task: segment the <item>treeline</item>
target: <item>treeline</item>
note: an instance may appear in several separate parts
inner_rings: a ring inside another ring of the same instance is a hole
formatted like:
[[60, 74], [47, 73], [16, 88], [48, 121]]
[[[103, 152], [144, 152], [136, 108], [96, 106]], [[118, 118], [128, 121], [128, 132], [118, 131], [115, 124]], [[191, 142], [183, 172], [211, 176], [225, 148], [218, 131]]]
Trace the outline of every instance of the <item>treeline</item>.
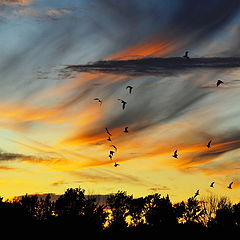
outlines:
[[22, 197], [4, 201], [0, 198], [0, 225], [2, 229], [18, 229], [22, 231], [28, 231], [33, 230], [38, 233], [49, 232], [60, 234], [79, 234], [85, 233], [114, 234], [118, 233], [139, 234], [162, 233], [177, 234], [194, 232], [195, 233], [220, 234], [225, 232], [230, 233], [240, 233], [240, 203], [233, 204], [225, 197], [210, 196], [200, 200], [191, 196], [188, 200], [174, 204], [170, 201], [169, 196], [162, 196], [157, 193], [149, 195], [145, 197], [135, 198], [125, 192], [120, 191], [115, 194], [109, 195], [105, 204], [100, 203], [93, 197], [86, 196], [84, 190], [80, 188], [69, 188], [56, 200], [52, 202], [50, 194], [43, 198], [36, 195], [26, 195]]

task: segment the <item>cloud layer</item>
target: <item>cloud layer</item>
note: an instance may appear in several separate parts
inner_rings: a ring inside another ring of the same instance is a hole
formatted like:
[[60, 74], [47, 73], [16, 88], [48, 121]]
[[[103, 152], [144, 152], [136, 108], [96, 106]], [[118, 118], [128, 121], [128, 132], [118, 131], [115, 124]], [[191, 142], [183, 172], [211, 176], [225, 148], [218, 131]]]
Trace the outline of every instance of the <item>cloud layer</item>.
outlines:
[[152, 75], [156, 74], [165, 76], [168, 75], [172, 75], [186, 71], [194, 69], [198, 70], [203, 69], [222, 69], [235, 68], [240, 67], [240, 58], [236, 57], [232, 58], [233, 57], [219, 58], [221, 57], [209, 58], [194, 58], [186, 59], [182, 57], [173, 57], [171, 58], [148, 58], [133, 60], [123, 60], [119, 61], [115, 60], [103, 61], [99, 61], [91, 64], [81, 65], [71, 65], [65, 68], [67, 70], [81, 72], [98, 72], [119, 74], [140, 75]]

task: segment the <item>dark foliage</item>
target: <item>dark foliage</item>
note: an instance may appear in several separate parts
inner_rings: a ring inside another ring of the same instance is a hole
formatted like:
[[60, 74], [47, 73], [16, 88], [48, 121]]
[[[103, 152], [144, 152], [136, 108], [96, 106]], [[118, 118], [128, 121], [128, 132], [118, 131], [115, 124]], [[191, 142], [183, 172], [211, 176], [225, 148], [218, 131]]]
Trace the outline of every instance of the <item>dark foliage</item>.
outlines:
[[36, 195], [25, 195], [20, 199], [16, 198], [11, 201], [4, 201], [0, 197], [0, 223], [2, 229], [10, 231], [15, 230], [23, 233], [27, 233], [31, 230], [40, 234], [46, 233], [60, 236], [64, 234], [71, 236], [81, 235], [85, 232], [88, 236], [96, 234], [104, 235], [121, 234], [148, 236], [152, 234], [158, 234], [169, 233], [167, 235], [192, 233], [201, 235], [210, 234], [233, 234], [240, 233], [240, 203], [233, 204], [227, 199], [223, 197], [214, 202], [214, 206], [210, 204], [211, 197], [209, 201], [202, 202], [192, 197], [185, 201], [173, 205], [168, 196], [164, 197], [157, 193], [145, 197], [135, 198], [125, 192], [120, 191], [108, 197], [105, 205], [98, 203], [94, 197], [85, 196], [84, 190], [80, 188], [74, 189], [70, 188], [55, 201], [51, 201], [51, 196], [47, 195], [45, 198], [41, 198]]

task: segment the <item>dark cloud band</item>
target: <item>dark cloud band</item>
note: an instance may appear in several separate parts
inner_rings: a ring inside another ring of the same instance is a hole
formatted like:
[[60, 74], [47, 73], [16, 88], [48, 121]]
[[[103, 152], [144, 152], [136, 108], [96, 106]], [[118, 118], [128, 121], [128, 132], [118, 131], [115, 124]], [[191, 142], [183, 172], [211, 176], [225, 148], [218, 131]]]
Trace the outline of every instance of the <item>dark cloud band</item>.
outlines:
[[152, 74], [163, 74], [170, 75], [174, 72], [179, 72], [187, 70], [196, 69], [213, 68], [217, 69], [230, 68], [235, 68], [240, 67], [240, 57], [212, 58], [196, 58], [186, 59], [179, 57], [173, 57], [171, 58], [148, 58], [132, 60], [119, 60], [99, 61], [91, 64], [81, 65], [71, 65], [65, 68], [67, 70], [81, 72], [99, 72], [121, 74], [135, 74], [139, 75]]

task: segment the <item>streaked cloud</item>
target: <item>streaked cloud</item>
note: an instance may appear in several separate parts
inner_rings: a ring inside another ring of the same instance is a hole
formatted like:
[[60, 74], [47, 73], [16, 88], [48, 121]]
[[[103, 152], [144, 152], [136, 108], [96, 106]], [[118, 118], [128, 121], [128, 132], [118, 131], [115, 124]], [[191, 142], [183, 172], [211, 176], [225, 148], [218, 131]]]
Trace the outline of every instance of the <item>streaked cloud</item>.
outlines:
[[74, 9], [67, 8], [53, 9], [49, 8], [47, 11], [47, 14], [50, 16], [56, 16], [61, 15], [68, 14], [74, 11]]

